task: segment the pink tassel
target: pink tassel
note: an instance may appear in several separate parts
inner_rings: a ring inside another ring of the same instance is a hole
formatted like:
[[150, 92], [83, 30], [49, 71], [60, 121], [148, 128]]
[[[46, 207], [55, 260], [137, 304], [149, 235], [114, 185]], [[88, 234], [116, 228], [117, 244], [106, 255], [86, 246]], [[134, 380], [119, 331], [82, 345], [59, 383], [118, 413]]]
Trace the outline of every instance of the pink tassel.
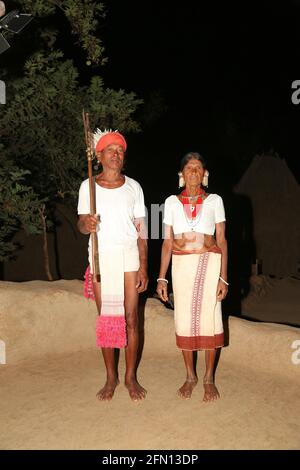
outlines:
[[127, 346], [126, 326], [125, 317], [121, 316], [107, 316], [101, 315], [97, 317], [96, 326], [96, 337], [97, 341], [96, 343], [99, 348], [105, 347], [114, 348], [123, 348]]
[[[97, 347], [123, 348], [127, 346], [126, 323], [124, 316], [109, 316], [101, 315], [97, 317], [96, 326], [96, 339]], [[90, 266], [88, 266], [85, 272], [84, 279], [84, 294], [85, 298], [95, 300], [94, 292], [93, 287], [92, 275], [90, 271]]]

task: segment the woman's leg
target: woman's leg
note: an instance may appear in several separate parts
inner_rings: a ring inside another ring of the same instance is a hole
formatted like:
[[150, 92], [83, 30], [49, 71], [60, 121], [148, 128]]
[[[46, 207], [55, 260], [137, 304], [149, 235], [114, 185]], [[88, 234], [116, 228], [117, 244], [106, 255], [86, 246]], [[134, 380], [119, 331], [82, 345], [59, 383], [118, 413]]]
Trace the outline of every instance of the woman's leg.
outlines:
[[205, 353], [206, 371], [203, 379], [204, 393], [203, 401], [207, 402], [215, 400], [220, 397], [219, 393], [214, 383], [214, 370], [216, 354], [216, 349], [211, 350], [206, 350]]
[[191, 398], [192, 393], [193, 389], [196, 385], [198, 380], [196, 375], [194, 363], [194, 352], [192, 351], [182, 350], [182, 352], [185, 364], [186, 370], [186, 380], [183, 385], [178, 391], [179, 396], [186, 399]]

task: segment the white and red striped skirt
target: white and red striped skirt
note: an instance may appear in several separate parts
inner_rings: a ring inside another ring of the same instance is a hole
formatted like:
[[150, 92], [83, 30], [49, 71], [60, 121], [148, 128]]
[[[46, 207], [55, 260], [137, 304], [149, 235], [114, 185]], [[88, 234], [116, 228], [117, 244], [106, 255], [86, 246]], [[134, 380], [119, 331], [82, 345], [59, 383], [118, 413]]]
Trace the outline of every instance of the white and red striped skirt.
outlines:
[[221, 264], [221, 253], [213, 251], [197, 254], [172, 254], [172, 278], [174, 298], [174, 309], [175, 323], [176, 343], [179, 348], [183, 350], [197, 350], [201, 349], [205, 350], [219, 348], [224, 345], [224, 334], [222, 318], [221, 302], [217, 300], [216, 296]]

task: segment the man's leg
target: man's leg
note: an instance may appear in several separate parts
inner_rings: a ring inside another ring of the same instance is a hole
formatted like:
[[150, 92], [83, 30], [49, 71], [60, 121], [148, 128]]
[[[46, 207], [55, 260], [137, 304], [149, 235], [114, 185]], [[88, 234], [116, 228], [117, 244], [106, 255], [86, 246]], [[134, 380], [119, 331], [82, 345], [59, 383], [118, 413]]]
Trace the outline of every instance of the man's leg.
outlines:
[[216, 354], [216, 349], [211, 350], [206, 350], [205, 353], [206, 371], [203, 379], [204, 393], [203, 401], [207, 402], [215, 400], [220, 397], [219, 393], [214, 383], [214, 369]]
[[[102, 353], [106, 369], [107, 379], [104, 387], [100, 389], [96, 396], [101, 400], [111, 400], [113, 396], [116, 387], [119, 383], [116, 367], [115, 357], [114, 352], [114, 348], [102, 348]], [[97, 306], [98, 311], [99, 315], [101, 311], [101, 291], [99, 283], [93, 283], [95, 298]]]
[[193, 389], [196, 385], [198, 380], [196, 374], [194, 364], [194, 355], [193, 351], [182, 350], [183, 355], [186, 368], [187, 374], [186, 380], [183, 385], [178, 391], [179, 396], [186, 399], [191, 398], [192, 393]]
[[136, 375], [137, 352], [138, 348], [138, 295], [136, 287], [137, 281], [137, 272], [125, 272], [125, 310], [127, 329], [127, 334], [128, 344], [125, 350], [126, 369], [125, 378], [125, 386], [127, 387], [130, 396], [133, 401], [137, 401], [145, 398], [146, 390], [138, 383]]

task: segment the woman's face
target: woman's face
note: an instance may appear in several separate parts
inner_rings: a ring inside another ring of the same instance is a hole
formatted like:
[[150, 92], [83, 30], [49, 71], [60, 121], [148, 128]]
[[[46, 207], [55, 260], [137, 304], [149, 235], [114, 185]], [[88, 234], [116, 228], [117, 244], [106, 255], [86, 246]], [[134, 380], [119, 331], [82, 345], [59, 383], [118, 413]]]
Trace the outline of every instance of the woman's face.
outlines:
[[188, 161], [184, 167], [182, 172], [185, 182], [187, 186], [192, 185], [192, 186], [199, 185], [199, 187], [202, 182], [205, 171], [201, 162], [195, 158], [192, 158], [192, 159]]

